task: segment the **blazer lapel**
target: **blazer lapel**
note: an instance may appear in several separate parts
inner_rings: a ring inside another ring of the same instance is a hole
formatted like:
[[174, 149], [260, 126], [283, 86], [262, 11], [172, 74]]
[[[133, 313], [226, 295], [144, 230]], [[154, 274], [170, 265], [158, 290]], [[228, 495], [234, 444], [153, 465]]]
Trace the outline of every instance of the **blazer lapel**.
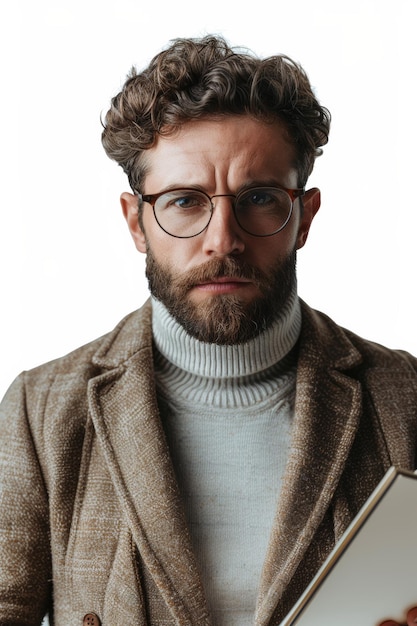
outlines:
[[351, 367], [360, 360], [360, 355], [342, 334], [337, 340], [338, 354], [326, 355], [326, 349], [311, 313], [304, 310], [303, 333], [300, 342], [300, 350], [297, 377], [295, 416], [291, 449], [284, 478], [273, 530], [262, 576], [255, 624], [259, 626], [268, 624], [286, 588], [293, 577], [328, 509], [338, 484], [357, 430], [361, 411], [361, 385], [341, 370]]
[[158, 412], [152, 375], [152, 349], [150, 335], [147, 345], [129, 357], [127, 361], [90, 381], [89, 392], [89, 402], [94, 426], [119, 498], [121, 507], [143, 560], [177, 623], [186, 626], [208, 624], [207, 609], [197, 565], [193, 554], [175, 477]]

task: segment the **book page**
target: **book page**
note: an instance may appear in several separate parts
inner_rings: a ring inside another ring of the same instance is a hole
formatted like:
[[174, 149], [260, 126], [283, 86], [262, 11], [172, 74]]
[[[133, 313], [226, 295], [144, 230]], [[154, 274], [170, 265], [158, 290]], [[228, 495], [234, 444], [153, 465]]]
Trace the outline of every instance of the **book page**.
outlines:
[[280, 626], [376, 626], [382, 621], [389, 618], [404, 623], [406, 610], [417, 605], [417, 475], [391, 468], [347, 530], [306, 591]]

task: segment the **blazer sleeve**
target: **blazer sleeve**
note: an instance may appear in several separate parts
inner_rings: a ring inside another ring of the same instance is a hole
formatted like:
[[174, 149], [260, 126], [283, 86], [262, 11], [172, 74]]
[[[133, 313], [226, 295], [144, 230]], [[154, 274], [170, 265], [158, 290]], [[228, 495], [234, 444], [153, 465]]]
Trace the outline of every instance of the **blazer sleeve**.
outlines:
[[34, 441], [29, 424], [26, 408], [25, 396], [24, 375], [21, 375], [11, 386], [0, 406], [0, 626], [34, 626], [40, 624], [47, 610], [50, 593], [51, 567], [48, 515], [48, 499]]

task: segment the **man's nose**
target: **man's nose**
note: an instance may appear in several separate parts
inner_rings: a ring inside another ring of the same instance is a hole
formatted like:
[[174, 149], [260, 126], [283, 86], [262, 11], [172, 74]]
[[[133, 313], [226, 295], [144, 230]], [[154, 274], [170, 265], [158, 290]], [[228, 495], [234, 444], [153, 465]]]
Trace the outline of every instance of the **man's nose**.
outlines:
[[214, 206], [210, 222], [204, 234], [204, 241], [203, 246], [204, 252], [210, 255], [219, 256], [235, 255], [242, 253], [245, 247], [242, 237], [244, 233], [237, 222], [235, 216], [233, 209], [233, 196], [213, 196], [212, 201]]

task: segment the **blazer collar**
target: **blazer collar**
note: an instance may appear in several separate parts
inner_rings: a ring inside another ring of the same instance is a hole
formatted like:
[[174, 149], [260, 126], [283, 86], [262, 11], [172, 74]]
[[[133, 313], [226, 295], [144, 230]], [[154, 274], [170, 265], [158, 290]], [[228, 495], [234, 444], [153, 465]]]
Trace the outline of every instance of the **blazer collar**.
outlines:
[[303, 325], [300, 340], [294, 425], [291, 449], [284, 477], [282, 490], [262, 576], [256, 618], [256, 626], [264, 626], [269, 623], [285, 589], [293, 577], [330, 505], [341, 476], [357, 430], [362, 407], [360, 383], [349, 374], [349, 370], [360, 364], [362, 357], [341, 329], [303, 304]]
[[117, 369], [125, 363], [127, 364], [131, 358], [144, 348], [146, 350], [152, 348], [152, 310], [150, 300], [147, 300], [143, 306], [138, 310], [131, 313], [124, 318], [120, 322], [113, 331], [104, 337], [100, 347], [93, 357], [93, 364], [102, 370], [108, 370]]
[[193, 553], [173, 468], [159, 416], [152, 370], [152, 340], [149, 303], [142, 310], [126, 318], [106, 341], [93, 361], [106, 371], [89, 382], [89, 404], [93, 423], [119, 498], [120, 504], [142, 558], [178, 623], [187, 626], [201, 626], [209, 623], [205, 599], [196, 561]]

